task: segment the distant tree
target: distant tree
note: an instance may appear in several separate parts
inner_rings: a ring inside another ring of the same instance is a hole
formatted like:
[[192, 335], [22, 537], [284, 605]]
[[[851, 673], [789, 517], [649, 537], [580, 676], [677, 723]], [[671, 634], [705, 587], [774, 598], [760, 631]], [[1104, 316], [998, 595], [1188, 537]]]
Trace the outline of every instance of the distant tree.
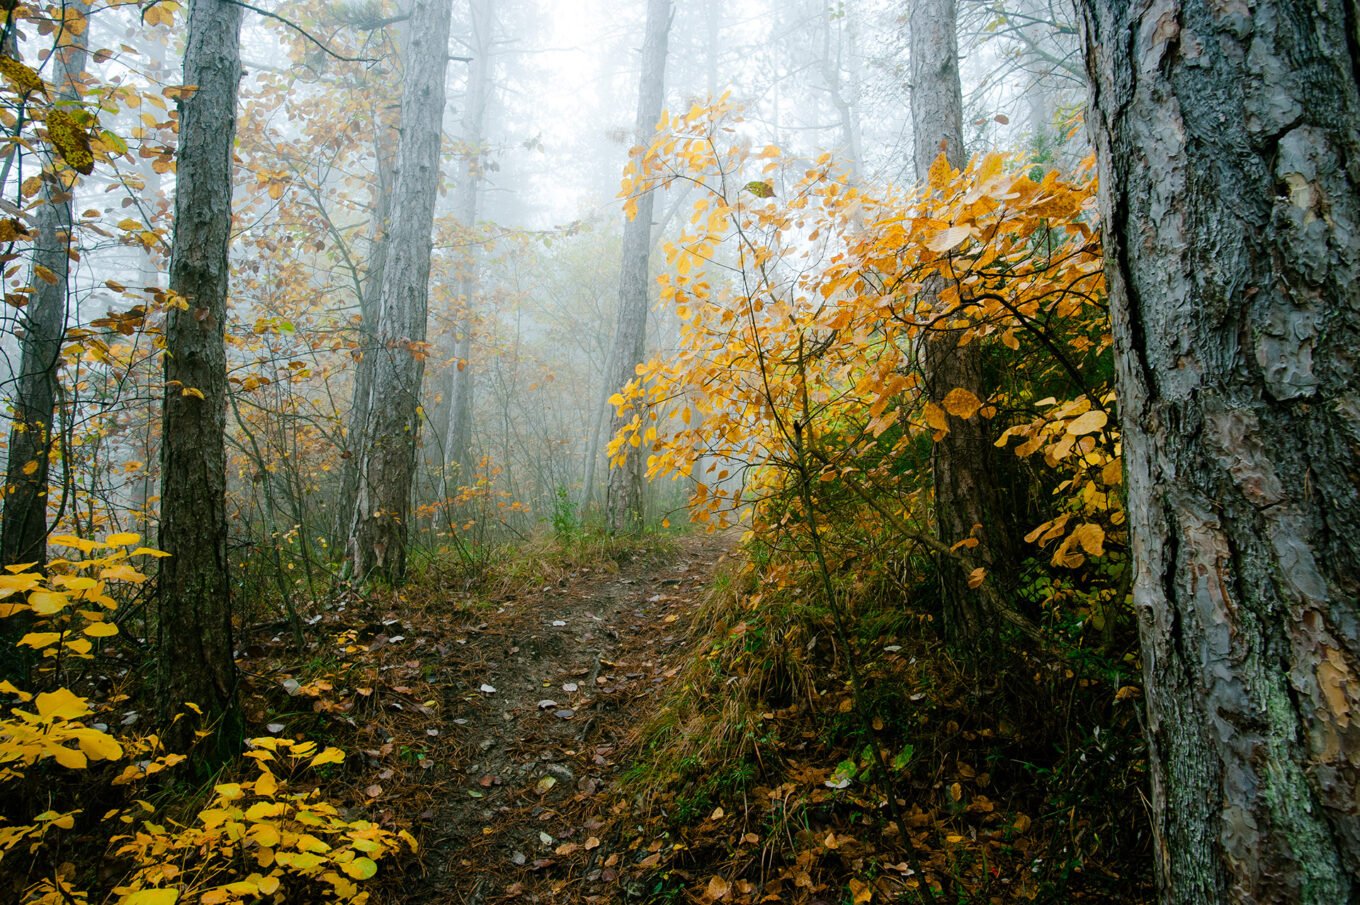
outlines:
[[379, 315], [365, 435], [361, 442], [354, 518], [347, 549], [356, 578], [374, 577], [395, 585], [404, 579], [411, 518], [411, 498], [421, 417], [419, 401], [423, 381], [433, 216], [439, 185], [439, 169], [451, 11], [449, 0], [413, 0], [409, 35], [406, 43], [401, 108], [401, 128], [379, 298]]
[[165, 329], [165, 394], [162, 412], [160, 548], [171, 555], [162, 560], [159, 582], [159, 701], [164, 718], [179, 712], [186, 701], [195, 703], [217, 725], [220, 751], [238, 744], [243, 722], [237, 701], [227, 548], [225, 421], [227, 405], [227, 379], [224, 335], [228, 286], [228, 248], [231, 234], [233, 157], [238, 87], [241, 76], [239, 41], [241, 7], [226, 0], [191, 0], [184, 57], [184, 81], [196, 87], [179, 100], [179, 143], [176, 154], [175, 219], [169, 279], [171, 298]]
[[463, 144], [462, 162], [454, 200], [454, 215], [469, 240], [462, 252], [455, 282], [455, 294], [460, 304], [454, 351], [457, 362], [451, 373], [449, 420], [444, 452], [447, 463], [457, 466], [457, 479], [460, 484], [471, 484], [473, 471], [472, 444], [473, 396], [476, 372], [471, 363], [472, 336], [475, 319], [475, 304], [480, 288], [478, 246], [472, 242], [479, 214], [479, 203], [485, 164], [485, 121], [492, 81], [491, 43], [494, 20], [490, 0], [471, 0], [471, 60], [464, 102], [461, 140]]
[[[948, 433], [936, 442], [933, 460], [935, 512], [939, 539], [950, 546], [976, 540], [969, 558], [988, 569], [1004, 561], [1005, 533], [996, 468], [990, 466], [995, 456], [985, 420], [978, 418], [963, 419], [950, 416]], [[963, 141], [961, 88], [958, 61], [955, 0], [913, 0], [910, 17], [911, 91], [915, 167], [918, 181], [927, 182], [930, 166], [942, 155], [957, 170], [966, 163]], [[967, 311], [941, 312], [922, 344], [928, 400], [939, 405], [951, 390], [964, 389], [978, 398], [987, 398], [982, 385], [982, 352], [979, 342], [960, 342], [967, 331], [950, 326], [953, 321], [966, 321]], [[968, 587], [968, 573], [952, 557], [941, 557], [939, 564], [945, 631], [952, 644], [973, 645], [982, 637], [987, 621], [982, 597]], [[942, 286], [936, 280], [922, 289], [937, 296]]]
[[1360, 894], [1360, 400], [1357, 394], [1357, 352], [1360, 348], [1360, 88], [1354, 2], [1258, 2], [1250, 8], [1198, 0], [1145, 3], [1101, 0], [1084, 5], [1084, 22], [1124, 445], [1131, 540], [1136, 566], [1133, 592], [1143, 650], [1157, 875], [1165, 903], [1353, 903]]
[[[636, 367], [644, 360], [651, 281], [649, 265], [654, 201], [653, 192], [648, 191], [638, 199], [635, 217], [625, 223], [619, 289], [619, 308], [613, 358], [612, 386], [621, 387], [635, 378]], [[670, 0], [649, 0], [642, 56], [639, 94], [634, 136], [634, 144], [647, 145], [659, 119], [663, 103], [666, 60], [672, 9]], [[640, 531], [643, 520], [643, 456], [632, 455], [610, 472], [607, 492], [606, 515], [610, 531], [617, 532]], [[611, 434], [616, 434], [624, 422], [616, 415], [612, 420]]]

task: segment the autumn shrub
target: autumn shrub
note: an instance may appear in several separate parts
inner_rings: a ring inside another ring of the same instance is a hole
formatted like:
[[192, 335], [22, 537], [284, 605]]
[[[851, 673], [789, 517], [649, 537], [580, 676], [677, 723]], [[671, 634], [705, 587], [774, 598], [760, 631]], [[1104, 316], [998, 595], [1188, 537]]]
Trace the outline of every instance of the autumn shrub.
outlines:
[[[698, 189], [690, 223], [665, 251], [674, 271], [661, 277], [662, 295], [682, 320], [679, 354], [651, 361], [611, 400], [627, 421], [610, 446], [611, 457], [646, 456], [649, 474], [689, 482], [696, 520], [749, 525], [747, 585], [704, 615], [695, 668], [640, 743], [652, 759], [650, 800], [733, 806], [719, 791], [720, 764], [755, 764], [750, 801], [779, 797], [784, 846], [769, 838], [762, 859], [781, 858], [796, 885], [836, 847], [810, 845], [787, 831], [794, 801], [803, 825], [843, 826], [865, 816], [889, 852], [931, 852], [926, 868], [943, 890], [1054, 896], [1098, 888], [1105, 864], [1121, 870], [1147, 853], [1136, 791], [1141, 759], [1119, 438], [1091, 165], [1069, 176], [1037, 169], [1024, 155], [987, 154], [957, 171], [941, 158], [924, 186], [873, 193], [845, 179], [829, 156], [808, 163], [740, 143], [740, 115], [723, 100], [664, 120], [653, 143], [636, 154], [623, 185], [628, 195], [684, 182]], [[962, 422], [979, 419], [1000, 449], [1012, 532], [1025, 537], [1013, 560], [989, 565], [971, 561], [973, 539], [943, 545], [933, 532], [932, 447]], [[939, 570], [958, 562], [992, 618], [991, 641], [965, 654], [940, 645]], [[920, 349], [939, 329], [983, 349], [984, 395], [962, 387], [927, 395]], [[996, 884], [997, 859], [1026, 879], [1009, 891]], [[707, 856], [740, 858], [741, 842], [731, 839]], [[711, 820], [674, 828], [689, 843]], [[715, 480], [717, 467], [745, 475], [740, 484]], [[722, 261], [736, 277], [720, 280], [707, 262]]]
[[[318, 750], [315, 742], [268, 737], [251, 740], [246, 756], [254, 772], [248, 779], [216, 783], [207, 802], [198, 802], [190, 786], [165, 782], [186, 759], [184, 753], [167, 751], [156, 731], [143, 731], [131, 675], [120, 675], [99, 649], [120, 636], [120, 591], [147, 581], [134, 562], [163, 554], [138, 545], [139, 536], [123, 533], [97, 541], [54, 535], [50, 542], [78, 551], [79, 558], [54, 558], [43, 573], [26, 566], [11, 567], [0, 578], [0, 618], [24, 623], [19, 645], [34, 652], [27, 675], [0, 680], [0, 863], [5, 878], [0, 895], [25, 903], [113, 902], [122, 905], [167, 905], [181, 900], [214, 903], [257, 901], [365, 901], [360, 883], [374, 875], [379, 859], [416, 845], [410, 835], [344, 816], [308, 782], [308, 772], [344, 761], [344, 753], [335, 747]], [[188, 701], [177, 719], [196, 719], [198, 708]]]

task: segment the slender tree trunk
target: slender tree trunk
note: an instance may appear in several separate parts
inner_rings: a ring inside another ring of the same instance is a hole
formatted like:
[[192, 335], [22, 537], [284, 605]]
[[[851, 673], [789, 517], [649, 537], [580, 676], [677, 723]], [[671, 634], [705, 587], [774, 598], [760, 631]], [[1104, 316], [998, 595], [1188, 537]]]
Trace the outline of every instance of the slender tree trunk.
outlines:
[[184, 307], [171, 305], [166, 322], [165, 395], [162, 413], [160, 548], [172, 555], [162, 560], [159, 578], [159, 695], [162, 718], [170, 718], [190, 700], [216, 725], [219, 755], [239, 744], [242, 722], [237, 702], [227, 552], [225, 425], [227, 387], [224, 330], [228, 284], [228, 251], [232, 214], [232, 156], [241, 65], [239, 53], [240, 7], [222, 0], [192, 0], [184, 60], [184, 81], [198, 88], [179, 102], [180, 128], [177, 155], [174, 232], [168, 287]]
[[[0, 531], [0, 566], [35, 562], [40, 569], [46, 565], [47, 550], [50, 461], [55, 447], [54, 425], [59, 386], [58, 375], [67, 311], [69, 267], [73, 245], [72, 195], [77, 173], [61, 165], [44, 184], [44, 203], [37, 211], [33, 254], [32, 297], [23, 311], [19, 369], [17, 374]], [[86, 54], [84, 31], [58, 52], [53, 75], [60, 103], [80, 100], [79, 83], [84, 73]], [[26, 672], [29, 659], [14, 643], [26, 630], [27, 620], [14, 616], [0, 624], [0, 678], [19, 678]], [[88, 13], [88, 5], [79, 0], [72, 6], [82, 17]]]
[[[462, 139], [465, 146], [460, 176], [455, 196], [454, 215], [470, 240], [474, 236], [478, 218], [483, 161], [484, 128], [491, 83], [492, 8], [489, 0], [471, 0], [471, 11], [473, 47], [462, 122]], [[457, 362], [451, 376], [449, 417], [445, 448], [448, 463], [456, 466], [458, 484], [472, 484], [474, 468], [472, 453], [472, 425], [475, 372], [471, 360], [477, 298], [480, 290], [479, 268], [480, 248], [469, 243], [463, 256], [456, 285], [460, 308], [461, 324], [458, 329], [454, 352]]]
[[439, 166], [451, 8], [449, 0], [415, 0], [412, 5], [411, 32], [406, 48], [401, 109], [401, 129], [386, 255], [381, 284], [377, 345], [368, 408], [369, 422], [359, 464], [360, 478], [348, 551], [357, 578], [375, 577], [394, 585], [404, 580], [420, 419], [420, 395], [423, 378], [433, 215], [439, 184]]
[[1257, 2], [1251, 9], [1203, 0], [1099, 0], [1085, 6], [1084, 19], [1122, 422], [1137, 611], [1144, 659], [1157, 875], [1165, 903], [1352, 903], [1360, 893], [1360, 469], [1360, 252], [1360, 35], [1353, 1]]
[[335, 538], [338, 544], [346, 542], [352, 524], [359, 495], [361, 454], [369, 442], [370, 406], [375, 365], [379, 355], [377, 340], [378, 323], [381, 309], [380, 295], [387, 254], [391, 207], [391, 193], [395, 178], [396, 163], [389, 135], [379, 125], [375, 145], [375, 169], [367, 267], [360, 293], [359, 347], [355, 370], [353, 393], [346, 437], [346, 457], [342, 475], [342, 488], [337, 507]]
[[[613, 386], [620, 387], [632, 380], [645, 355], [646, 329], [651, 284], [649, 264], [654, 193], [648, 192], [639, 199], [635, 218], [625, 223], [622, 245], [618, 324], [614, 357]], [[659, 120], [664, 96], [664, 82], [668, 40], [672, 11], [670, 0], [648, 0], [645, 41], [643, 46], [639, 97], [635, 127], [635, 144], [647, 145]], [[611, 470], [607, 490], [606, 517], [609, 529], [615, 533], [640, 531], [643, 524], [643, 457], [639, 451], [628, 456], [624, 464]], [[614, 415], [611, 419], [611, 435], [617, 433], [624, 423]]]
[[[927, 179], [930, 166], [941, 154], [957, 169], [966, 163], [962, 132], [962, 106], [957, 47], [955, 0], [913, 0], [910, 22], [912, 81], [911, 95], [916, 175], [921, 182]], [[978, 540], [970, 558], [989, 569], [1000, 562], [1004, 535], [995, 470], [989, 466], [994, 453], [984, 420], [976, 417], [965, 420], [950, 415], [948, 434], [935, 444], [933, 460], [935, 513], [939, 538], [950, 546], [970, 538]], [[931, 330], [922, 341], [928, 399], [938, 405], [953, 388], [963, 388], [984, 399], [987, 395], [983, 388], [981, 349], [977, 341], [961, 346], [958, 331], [943, 328]], [[951, 643], [965, 647], [979, 643], [987, 628], [981, 596], [967, 587], [967, 574], [952, 558], [942, 557], [939, 563], [945, 632]], [[926, 285], [923, 310], [934, 310], [940, 285]]]

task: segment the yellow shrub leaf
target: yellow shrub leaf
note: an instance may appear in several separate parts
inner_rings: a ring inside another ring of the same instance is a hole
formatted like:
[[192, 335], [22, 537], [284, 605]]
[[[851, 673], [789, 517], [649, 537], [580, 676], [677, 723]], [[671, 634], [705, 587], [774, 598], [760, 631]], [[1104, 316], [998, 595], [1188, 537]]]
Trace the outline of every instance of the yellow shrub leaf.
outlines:
[[926, 242], [926, 247], [932, 251], [939, 253], [945, 253], [953, 249], [970, 237], [972, 232], [970, 228], [965, 226], [955, 226], [942, 231]]
[[72, 720], [88, 715], [91, 711], [86, 700], [65, 688], [60, 688], [52, 692], [38, 694], [35, 701], [40, 716], [48, 720]]
[[29, 595], [28, 602], [34, 613], [44, 616], [54, 615], [65, 609], [70, 601], [64, 593], [38, 590]]
[[121, 532], [110, 535], [105, 538], [105, 543], [111, 546], [130, 546], [141, 542], [141, 534], [130, 532]]
[[1100, 556], [1104, 554], [1103, 545], [1105, 534], [1103, 528], [1099, 525], [1092, 523], [1084, 523], [1074, 529], [1071, 536], [1074, 543], [1079, 544], [1090, 556]]
[[967, 420], [973, 417], [982, 406], [982, 402], [969, 390], [962, 388], [954, 388], [949, 391], [942, 401], [944, 409], [954, 416]]
[[927, 425], [935, 431], [934, 439], [939, 440], [947, 434], [949, 429], [946, 415], [943, 409], [933, 403], [927, 402], [924, 408], [924, 418]]
[[1096, 432], [1104, 427], [1108, 421], [1108, 417], [1104, 411], [1092, 410], [1072, 420], [1067, 426], [1066, 433], [1070, 436], [1079, 436]]
[[332, 763], [341, 763], [345, 758], [345, 754], [341, 749], [333, 747], [328, 747], [313, 758], [310, 763], [311, 768]]
[[17, 643], [22, 646], [29, 646], [36, 650], [47, 647], [61, 640], [62, 633], [58, 632], [35, 632], [26, 634]]
[[90, 728], [78, 729], [72, 733], [79, 745], [81, 750], [92, 760], [117, 760], [122, 758], [123, 750], [120, 744], [111, 736], [104, 732]]
[[372, 859], [365, 857], [359, 857], [342, 866], [342, 870], [350, 877], [360, 880], [366, 880], [374, 876], [377, 871], [377, 865]]
[[179, 891], [175, 889], [149, 889], [131, 893], [118, 901], [116, 905], [175, 905], [179, 897]]
[[47, 749], [58, 764], [69, 769], [83, 769], [87, 767], [88, 763], [86, 756], [80, 751], [59, 746], [52, 746]]
[[84, 630], [84, 634], [90, 637], [97, 638], [102, 638], [111, 637], [117, 635], [119, 630], [116, 624], [104, 622], [95, 622], [86, 626]]

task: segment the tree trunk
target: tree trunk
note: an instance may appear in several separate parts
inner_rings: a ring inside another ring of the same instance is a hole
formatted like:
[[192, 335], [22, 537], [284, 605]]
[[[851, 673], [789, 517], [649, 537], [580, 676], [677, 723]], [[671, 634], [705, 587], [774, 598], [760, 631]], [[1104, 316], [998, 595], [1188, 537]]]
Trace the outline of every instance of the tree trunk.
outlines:
[[[184, 82], [198, 88], [179, 102], [180, 128], [177, 155], [174, 232], [168, 287], [183, 306], [171, 305], [166, 321], [165, 394], [162, 416], [160, 548], [171, 555], [161, 561], [159, 580], [159, 695], [162, 718], [169, 719], [188, 701], [197, 704], [216, 729], [219, 755], [239, 744], [242, 722], [237, 702], [227, 552], [225, 425], [227, 383], [224, 337], [227, 292], [236, 102], [241, 69], [239, 53], [240, 7], [223, 0], [192, 0], [184, 60]], [[176, 739], [188, 738], [188, 725], [182, 721]]]
[[[916, 176], [926, 182], [931, 164], [942, 154], [957, 169], [966, 164], [962, 132], [962, 101], [958, 63], [955, 0], [913, 0], [909, 25], [912, 74], [911, 98]], [[995, 469], [989, 465], [995, 455], [985, 422], [981, 418], [962, 419], [949, 415], [949, 432], [935, 444], [933, 458], [934, 502], [939, 538], [950, 546], [973, 537], [979, 543], [970, 550], [970, 559], [989, 569], [1001, 562], [1004, 534]], [[927, 397], [938, 406], [953, 388], [963, 388], [983, 399], [981, 347], [977, 342], [960, 345], [958, 331], [934, 327], [922, 340]], [[987, 628], [981, 596], [967, 586], [967, 573], [952, 557], [941, 557], [939, 563], [944, 627], [949, 643], [965, 647], [979, 644]], [[940, 285], [926, 284], [921, 310], [935, 311]]]
[[472, 335], [475, 321], [475, 305], [480, 288], [479, 271], [480, 248], [472, 242], [478, 218], [483, 166], [484, 127], [491, 82], [492, 9], [489, 0], [471, 0], [472, 54], [462, 122], [463, 162], [455, 197], [454, 214], [468, 239], [456, 284], [456, 296], [460, 301], [460, 319], [454, 351], [456, 362], [450, 385], [450, 410], [445, 447], [446, 463], [456, 466], [457, 482], [462, 485], [473, 484], [472, 423], [475, 374], [471, 360]]
[[412, 4], [411, 31], [406, 47], [401, 112], [401, 128], [385, 263], [381, 281], [379, 321], [368, 406], [369, 422], [360, 456], [356, 504], [348, 551], [356, 578], [374, 577], [394, 585], [404, 580], [413, 483], [420, 422], [420, 395], [423, 378], [433, 215], [439, 184], [439, 166], [451, 6], [448, 0], [417, 0]]
[[375, 166], [367, 268], [359, 297], [360, 313], [358, 358], [356, 362], [352, 400], [347, 427], [346, 457], [342, 475], [342, 487], [336, 515], [336, 542], [342, 544], [348, 539], [359, 495], [361, 453], [368, 443], [373, 376], [378, 355], [377, 334], [380, 311], [380, 294], [388, 247], [387, 235], [390, 224], [391, 194], [394, 182], [395, 158], [379, 116], [375, 116]]
[[[54, 445], [53, 426], [59, 384], [58, 375], [67, 311], [68, 285], [73, 239], [72, 197], [77, 173], [65, 165], [57, 167], [44, 182], [44, 204], [38, 209], [33, 256], [32, 297], [23, 311], [23, 326], [2, 515], [0, 522], [0, 566], [33, 562], [45, 567], [47, 557], [49, 468]], [[56, 53], [54, 76], [58, 104], [74, 104], [81, 100], [79, 84], [84, 74], [87, 54], [83, 30]], [[90, 11], [85, 0], [75, 0], [71, 8], [82, 18]]]
[[1136, 605], [1143, 648], [1158, 880], [1165, 903], [1333, 903], [1355, 901], [1360, 891], [1360, 401], [1356, 356], [1360, 343], [1360, 84], [1360, 36], [1354, 2], [1259, 2], [1252, 9], [1204, 0], [1099, 1], [1085, 6], [1084, 17], [1123, 430]]
[[[642, 363], [645, 353], [646, 329], [651, 283], [649, 265], [654, 192], [647, 192], [638, 201], [635, 219], [625, 222], [622, 244], [618, 323], [615, 340], [614, 365], [611, 382], [616, 387], [621, 387], [635, 378], [637, 366]], [[648, 0], [646, 31], [642, 54], [639, 98], [635, 126], [635, 144], [649, 144], [662, 109], [667, 48], [672, 12], [670, 0]], [[643, 525], [643, 454], [638, 450], [629, 455], [624, 463], [611, 471], [607, 488], [606, 519], [610, 532], [639, 532]], [[623, 427], [623, 421], [614, 415], [611, 419], [611, 436]]]

